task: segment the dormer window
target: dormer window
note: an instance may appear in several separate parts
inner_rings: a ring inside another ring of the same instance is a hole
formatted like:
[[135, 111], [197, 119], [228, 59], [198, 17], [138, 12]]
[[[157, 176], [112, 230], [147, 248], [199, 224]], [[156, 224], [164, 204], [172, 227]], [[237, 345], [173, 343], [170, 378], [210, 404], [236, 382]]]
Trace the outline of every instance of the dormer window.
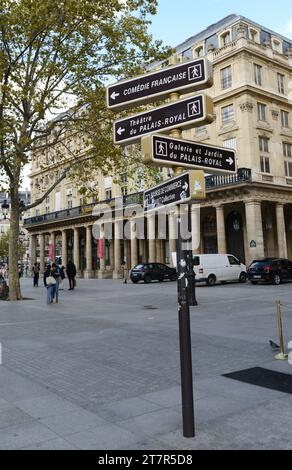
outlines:
[[220, 35], [220, 46], [223, 47], [227, 45], [231, 42], [231, 31], [226, 31]]
[[199, 46], [194, 49], [194, 58], [199, 58], [204, 56], [204, 46], [202, 45]]
[[251, 41], [258, 43], [260, 42], [259, 39], [260, 38], [259, 31], [253, 28], [249, 28], [249, 37]]
[[279, 53], [283, 53], [283, 48], [282, 41], [277, 38], [272, 38], [272, 46], [273, 50], [274, 50]]

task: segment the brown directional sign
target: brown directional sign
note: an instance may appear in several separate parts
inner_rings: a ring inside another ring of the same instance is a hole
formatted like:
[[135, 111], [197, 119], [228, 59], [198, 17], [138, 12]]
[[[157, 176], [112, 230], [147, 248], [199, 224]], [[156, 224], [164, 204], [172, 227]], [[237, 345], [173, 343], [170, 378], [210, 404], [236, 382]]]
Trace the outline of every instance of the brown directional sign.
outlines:
[[229, 174], [236, 173], [237, 169], [237, 162], [235, 150], [216, 146], [199, 143], [187, 140], [178, 139], [157, 134], [142, 138], [142, 162], [149, 165], [171, 167], [176, 166], [185, 167], [191, 169], [203, 170], [206, 172], [218, 174]]
[[214, 118], [213, 113], [213, 100], [208, 96], [201, 94], [196, 96], [182, 100], [141, 113], [125, 118], [116, 121], [114, 125], [114, 142], [117, 144], [133, 143], [139, 141], [142, 136], [158, 131], [163, 132], [167, 132], [172, 129], [181, 128], [185, 129], [196, 126], [206, 124], [212, 122]]
[[199, 200], [204, 199], [206, 196], [204, 175], [200, 172], [196, 171], [190, 171], [192, 172], [187, 172], [163, 182], [156, 186], [144, 191], [144, 212], [147, 213], [169, 205], [186, 203], [193, 199]]
[[185, 93], [195, 91], [212, 86], [213, 82], [212, 70], [212, 66], [209, 61], [204, 58], [195, 60], [174, 66], [164, 68], [161, 70], [142, 75], [134, 78], [116, 83], [107, 87], [107, 104], [109, 108], [115, 111], [119, 111], [136, 105], [140, 105], [165, 98], [172, 92], [180, 91]]

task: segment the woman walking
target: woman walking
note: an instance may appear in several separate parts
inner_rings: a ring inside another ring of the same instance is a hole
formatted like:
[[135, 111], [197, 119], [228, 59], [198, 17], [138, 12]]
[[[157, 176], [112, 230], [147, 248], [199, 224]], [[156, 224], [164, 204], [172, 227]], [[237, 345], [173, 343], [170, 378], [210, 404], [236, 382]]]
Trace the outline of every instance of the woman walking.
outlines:
[[47, 303], [48, 305], [52, 303], [53, 303], [53, 299], [56, 298], [56, 303], [58, 303], [59, 286], [60, 274], [59, 269], [54, 262], [52, 265], [52, 268], [49, 264], [44, 274], [44, 284], [47, 289]]

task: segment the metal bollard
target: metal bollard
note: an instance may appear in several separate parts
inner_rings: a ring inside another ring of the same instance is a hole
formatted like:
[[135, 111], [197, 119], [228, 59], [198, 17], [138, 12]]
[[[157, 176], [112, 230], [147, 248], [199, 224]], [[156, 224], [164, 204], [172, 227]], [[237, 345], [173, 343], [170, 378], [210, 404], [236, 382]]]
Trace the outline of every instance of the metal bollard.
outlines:
[[277, 308], [277, 313], [278, 329], [279, 333], [280, 349], [280, 353], [275, 356], [275, 359], [278, 360], [287, 360], [288, 358], [288, 354], [285, 354], [284, 342], [283, 333], [282, 323], [281, 310], [281, 302], [279, 301], [276, 302]]

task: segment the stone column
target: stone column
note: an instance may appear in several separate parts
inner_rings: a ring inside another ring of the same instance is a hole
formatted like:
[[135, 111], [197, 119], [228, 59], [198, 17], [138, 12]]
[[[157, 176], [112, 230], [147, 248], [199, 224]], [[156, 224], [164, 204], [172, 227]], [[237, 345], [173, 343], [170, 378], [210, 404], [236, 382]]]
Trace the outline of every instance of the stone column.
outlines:
[[103, 257], [101, 258], [100, 259], [100, 266], [98, 274], [98, 278], [101, 279], [105, 278], [106, 277], [105, 260], [105, 247], [104, 228], [104, 224], [100, 224], [100, 239], [103, 242], [99, 241], [99, 243], [103, 243], [102, 244], [103, 251], [102, 252]]
[[246, 220], [247, 238], [248, 248], [247, 259], [246, 261], [248, 266], [254, 259], [264, 258], [265, 255], [264, 250], [264, 243], [262, 221], [261, 202], [257, 201], [245, 202]]
[[288, 258], [287, 240], [286, 237], [286, 228], [285, 223], [284, 208], [283, 204], [277, 204], [276, 207], [276, 213], [277, 229], [278, 251], [278, 256], [281, 258]]
[[148, 262], [155, 262], [156, 260], [156, 249], [155, 228], [155, 216], [154, 214], [150, 214], [147, 216], [147, 220], [148, 230], [147, 229], [148, 234], [149, 252], [149, 258]]
[[114, 226], [114, 267], [113, 278], [115, 279], [119, 279], [121, 275], [121, 245], [122, 227], [123, 221], [119, 220], [121, 221], [116, 220]]
[[226, 235], [225, 226], [224, 207], [225, 206], [221, 205], [220, 206], [216, 206], [216, 210], [217, 228], [217, 233], [218, 253], [221, 254], [226, 254], [227, 252]]
[[31, 270], [36, 261], [36, 235], [34, 234], [30, 234], [29, 240], [30, 244], [29, 250], [30, 264], [30, 268]]
[[94, 276], [92, 261], [92, 226], [87, 226], [86, 229], [86, 244], [85, 248], [86, 252], [86, 269], [84, 272], [84, 278], [87, 279], [93, 278]]
[[63, 230], [62, 233], [62, 265], [66, 267], [68, 262], [67, 245], [67, 234], [66, 230]]
[[191, 207], [191, 219], [192, 241], [192, 248], [193, 254], [200, 254], [201, 250], [201, 228], [200, 205], [196, 204], [192, 204]]
[[133, 217], [130, 221], [131, 238], [130, 242], [131, 248], [130, 261], [131, 259], [130, 268], [131, 269], [138, 264], [138, 253], [137, 249], [138, 249], [137, 239], [136, 226], [136, 222], [134, 218]]
[[40, 256], [40, 269], [41, 273], [43, 273], [45, 269], [45, 234], [43, 233], [39, 235]]
[[79, 240], [79, 230], [78, 228], [74, 228], [74, 238], [73, 253], [73, 257], [74, 263], [76, 267], [77, 275], [79, 274], [80, 276], [80, 259]]
[[139, 252], [142, 262], [145, 262], [146, 261], [145, 246], [145, 241], [144, 239], [140, 239], [139, 242]]

